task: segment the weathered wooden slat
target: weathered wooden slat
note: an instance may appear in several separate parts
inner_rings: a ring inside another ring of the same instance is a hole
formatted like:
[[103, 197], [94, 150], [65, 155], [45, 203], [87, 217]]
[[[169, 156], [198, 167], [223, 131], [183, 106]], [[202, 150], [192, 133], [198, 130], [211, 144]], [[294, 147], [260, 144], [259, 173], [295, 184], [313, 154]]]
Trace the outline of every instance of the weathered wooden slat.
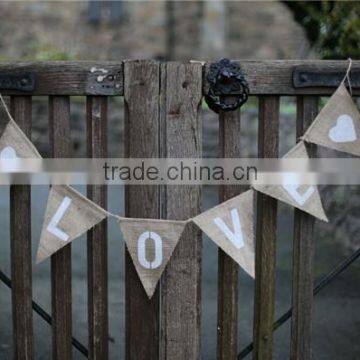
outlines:
[[[68, 360], [72, 358], [72, 351], [71, 340], [72, 332], [71, 293], [71, 243], [60, 250], [51, 257], [52, 306], [52, 315], [53, 355], [53, 359], [58, 360]], [[70, 101], [69, 97], [62, 97], [54, 96], [49, 98], [49, 129], [50, 143], [52, 150], [52, 157], [68, 158], [70, 154]]]
[[[28, 73], [34, 74], [35, 78], [35, 88], [31, 95], [123, 95], [123, 75], [122, 62], [110, 62], [80, 61], [76, 62], [72, 61], [51, 61], [49, 62], [31, 62], [9, 63], [0, 63], [0, 75], [16, 75]], [[19, 92], [14, 90], [2, 90], [2, 94], [19, 94]]]
[[[32, 310], [32, 287], [31, 244], [31, 193], [30, 186], [24, 185], [10, 186], [10, 208], [11, 230], [11, 263], [12, 285], [12, 301], [13, 335], [14, 359], [33, 359], [33, 333]], [[11, 110], [13, 118], [28, 137], [31, 138], [31, 97], [25, 97], [21, 96], [11, 98]]]
[[[295, 209], [293, 251], [293, 282], [292, 305], [293, 310], [292, 315], [291, 338], [291, 359], [302, 360], [307, 360], [311, 359], [312, 315], [313, 309], [313, 290], [314, 272], [313, 265], [314, 243], [313, 233], [315, 218], [301, 210]], [[302, 96], [297, 98], [297, 138], [303, 135], [318, 113], [318, 98], [311, 96]], [[316, 145], [306, 145], [310, 156], [315, 156], [316, 152]]]
[[[35, 90], [30, 95], [123, 95], [123, 77], [122, 62], [70, 61], [47, 61], [43, 62], [28, 62], [10, 63], [0, 62], [0, 74], [22, 74], [26, 72], [34, 73], [36, 77], [36, 83]], [[324, 95], [331, 95], [335, 89], [331, 87], [321, 87], [293, 88], [293, 71], [296, 66], [305, 65], [312, 69], [325, 72], [338, 71], [344, 71], [344, 76], [348, 65], [348, 61], [328, 60], [294, 60], [260, 61], [238, 60], [249, 83], [251, 95], [299, 95], [303, 94]], [[110, 71], [107, 75], [116, 75], [116, 81], [106, 79], [102, 82], [96, 82], [97, 77], [101, 72], [90, 73], [93, 67]], [[360, 61], [353, 61], [353, 71], [360, 70]], [[19, 92], [2, 90], [2, 94], [13, 95], [19, 95]], [[353, 88], [354, 95], [360, 95], [360, 88]], [[203, 92], [207, 92], [207, 85], [205, 80]], [[207, 71], [209, 65], [206, 65], [204, 75], [206, 76]]]
[[[202, 244], [200, 231], [192, 224], [188, 224], [164, 272], [162, 279], [162, 293], [160, 359], [183, 360], [181, 359], [194, 360], [200, 358], [201, 285], [201, 254]], [[202, 72], [201, 64], [183, 64], [170, 62], [162, 65], [161, 98], [163, 99], [161, 116], [162, 140], [165, 146], [163, 155], [169, 157], [201, 157], [201, 122], [199, 116], [199, 111], [201, 100]], [[164, 208], [163, 217], [178, 220], [187, 219], [196, 215], [200, 212], [201, 195], [201, 187], [180, 185], [181, 186], [168, 186], [165, 191]]]
[[[159, 63], [154, 61], [128, 61], [124, 65], [125, 88], [124, 92], [125, 108], [125, 157], [159, 157], [159, 84], [160, 70]], [[126, 249], [125, 257], [126, 317], [126, 359], [149, 360], [158, 359], [159, 355], [159, 287], [155, 292], [151, 300], [149, 300], [139, 279], [130, 255]], [[127, 217], [142, 218], [158, 218], [160, 214], [160, 191], [158, 186], [130, 186], [125, 188], [125, 213]]]
[[[108, 359], [108, 281], [107, 277], [108, 273], [107, 254], [107, 221], [106, 219], [88, 232], [88, 312], [89, 334], [89, 359]], [[87, 156], [90, 158], [107, 158], [107, 97], [91, 96], [87, 98]], [[88, 198], [104, 208], [107, 208], [107, 190], [106, 186], [88, 186]]]
[[[275, 304], [275, 274], [276, 250], [277, 201], [269, 196], [257, 192], [257, 218], [256, 241], [256, 269], [254, 315], [254, 344], [253, 359], [267, 360], [272, 358], [273, 332], [273, 328]], [[279, 97], [275, 96], [265, 96], [259, 98], [259, 122], [258, 149], [259, 157], [266, 158], [276, 158], [278, 154], [279, 120]]]
[[[238, 264], [230, 257], [219, 248], [218, 253], [218, 329], [217, 357], [219, 360], [236, 359], [237, 353], [238, 323]], [[219, 134], [220, 156], [224, 158], [241, 157], [241, 142], [240, 138], [241, 132], [240, 110], [235, 112], [221, 113], [219, 117]], [[219, 190], [219, 200], [222, 202], [240, 194], [243, 189], [241, 186], [221, 186]]]
[[[250, 93], [253, 95], [299, 95], [303, 94], [326, 95], [331, 95], [335, 89], [334, 87], [313, 87], [295, 88], [293, 85], [293, 72], [296, 66], [306, 65], [310, 68], [316, 69], [317, 72], [330, 72], [336, 70], [343, 71], [344, 76], [349, 63], [348, 61], [318, 60], [281, 60], [259, 61], [239, 60], [238, 63], [240, 64], [246, 79], [249, 83]], [[353, 61], [353, 71], [360, 69], [360, 61]], [[353, 91], [354, 95], [360, 95], [360, 87]], [[207, 82], [204, 80], [204, 93], [207, 92]], [[206, 65], [205, 76], [208, 71], [208, 65]]]

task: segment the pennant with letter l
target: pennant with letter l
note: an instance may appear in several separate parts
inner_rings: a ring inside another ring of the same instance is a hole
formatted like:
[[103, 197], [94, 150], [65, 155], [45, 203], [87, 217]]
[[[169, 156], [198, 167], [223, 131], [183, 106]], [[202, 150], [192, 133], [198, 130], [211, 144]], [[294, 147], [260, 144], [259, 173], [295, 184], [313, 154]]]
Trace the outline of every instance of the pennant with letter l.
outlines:
[[[253, 184], [253, 188], [258, 191], [293, 206], [322, 220], [328, 222], [328, 219], [324, 211], [317, 186], [312, 185], [300, 184], [295, 173], [287, 173], [282, 180], [282, 185], [261, 185]], [[309, 158], [304, 142], [301, 141], [282, 158], [294, 158], [305, 159]]]
[[351, 96], [343, 83], [342, 83], [334, 93], [303, 136], [302, 140], [340, 151], [360, 156], [360, 114]]
[[157, 284], [178, 242], [187, 223], [186, 221], [177, 221], [154, 219], [131, 219], [118, 217], [119, 225], [124, 237], [127, 248], [135, 267], [141, 282], [149, 298], [153, 296]]
[[33, 144], [24, 133], [12, 118], [7, 109], [5, 104], [1, 98], [2, 107], [0, 113], [0, 159], [32, 158], [41, 158], [41, 156]]
[[37, 263], [42, 261], [90, 229], [108, 216], [107, 211], [98, 206], [94, 203], [72, 188], [65, 185], [55, 185], [51, 187], [46, 210], [37, 256]]
[[193, 218], [192, 221], [205, 233], [225, 252], [239, 264], [250, 276], [255, 277], [255, 253], [253, 221], [254, 215], [254, 190], [249, 190]]

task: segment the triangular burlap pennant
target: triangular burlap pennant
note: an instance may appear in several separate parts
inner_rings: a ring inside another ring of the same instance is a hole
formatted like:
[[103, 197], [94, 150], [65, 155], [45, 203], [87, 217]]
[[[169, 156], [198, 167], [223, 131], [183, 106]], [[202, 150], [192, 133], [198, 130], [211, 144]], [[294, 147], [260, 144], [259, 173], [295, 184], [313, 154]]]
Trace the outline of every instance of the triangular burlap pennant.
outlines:
[[[327, 222], [328, 220], [323, 208], [319, 192], [316, 185], [300, 185], [296, 183], [296, 176], [291, 176], [290, 172], [284, 180], [283, 185], [261, 185], [253, 184], [254, 189], [281, 201], [289, 204], [322, 220]], [[302, 158], [306, 159], [309, 158], [307, 152], [304, 142], [299, 142], [296, 146], [289, 151], [283, 158]]]
[[149, 298], [151, 298], [156, 288], [156, 286], [176, 246], [187, 223], [186, 221], [178, 221], [147, 219], [141, 219], [119, 218], [119, 224], [124, 237], [125, 242], [139, 277]]
[[0, 109], [0, 159], [21, 158], [42, 158], [33, 144], [23, 132], [12, 118], [8, 112], [7, 108], [5, 108], [5, 104], [1, 100]]
[[254, 190], [249, 190], [203, 213], [192, 219], [193, 222], [216, 243], [219, 247], [236, 261], [250, 276], [255, 277], [255, 264], [254, 227], [254, 213], [253, 206]]
[[90, 229], [109, 215], [106, 211], [92, 202], [72, 188], [64, 185], [51, 186], [51, 188], [48, 200], [43, 227], [39, 246], [37, 254], [37, 263], [42, 261]]
[[356, 106], [344, 84], [342, 83], [315, 119], [302, 138], [305, 141], [340, 151], [360, 156], [360, 114]]

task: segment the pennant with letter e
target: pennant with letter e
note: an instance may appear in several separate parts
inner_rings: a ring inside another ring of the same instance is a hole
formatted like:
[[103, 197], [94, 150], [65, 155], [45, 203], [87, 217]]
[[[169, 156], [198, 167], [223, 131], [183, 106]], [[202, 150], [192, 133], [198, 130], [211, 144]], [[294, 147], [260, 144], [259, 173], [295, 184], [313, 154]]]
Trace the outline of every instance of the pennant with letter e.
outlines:
[[[261, 185], [253, 184], [253, 188], [258, 191], [293, 206], [322, 220], [328, 222], [328, 219], [324, 211], [317, 186], [312, 185], [300, 184], [296, 173], [285, 173], [281, 185]], [[309, 158], [305, 145], [302, 141], [301, 141], [282, 158], [294, 158], [305, 159]]]
[[250, 276], [255, 277], [255, 253], [253, 221], [254, 217], [254, 190], [249, 190], [193, 218], [192, 221], [205, 233], [226, 253], [238, 263]]
[[302, 140], [340, 151], [360, 156], [360, 114], [351, 96], [343, 83], [342, 83], [334, 93], [303, 136]]
[[138, 219], [122, 218], [118, 218], [120, 228], [123, 234], [126, 245], [141, 282], [149, 298], [152, 297], [158, 282], [180, 238], [187, 223], [186, 221], [177, 221], [154, 219]]
[[7, 109], [5, 104], [1, 98], [2, 106], [0, 112], [0, 159], [32, 158], [41, 158], [41, 156], [33, 144], [24, 133], [12, 118]]
[[46, 209], [45, 218], [42, 230], [37, 256], [36, 262], [39, 263], [90, 229], [108, 216], [108, 212], [97, 205], [69, 186], [63, 185], [55, 185], [51, 187]]

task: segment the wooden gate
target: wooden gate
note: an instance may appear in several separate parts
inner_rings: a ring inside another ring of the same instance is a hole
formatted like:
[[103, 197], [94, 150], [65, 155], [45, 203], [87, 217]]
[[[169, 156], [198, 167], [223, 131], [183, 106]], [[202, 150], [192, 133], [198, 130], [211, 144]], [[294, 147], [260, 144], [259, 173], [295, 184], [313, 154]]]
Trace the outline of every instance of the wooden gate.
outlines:
[[[0, 64], [0, 75], [31, 75], [35, 81], [35, 88], [30, 92], [7, 90], [2, 93], [11, 96], [11, 110], [15, 120], [30, 138], [31, 134], [31, 95], [49, 96], [49, 125], [50, 141], [53, 157], [70, 157], [70, 96], [87, 96], [87, 157], [107, 157], [107, 96], [123, 96], [125, 103], [125, 144], [127, 157], [201, 157], [201, 126], [200, 105], [207, 88], [206, 81], [207, 66], [198, 62], [185, 63], [161, 63], [151, 60], [118, 62], [52, 62]], [[201, 281], [201, 232], [193, 225], [188, 227], [162, 277], [161, 283], [152, 299], [148, 300], [139, 280], [129, 254], [125, 256], [126, 278], [126, 359], [154, 359], [187, 360], [200, 358]], [[249, 85], [251, 95], [259, 97], [258, 157], [278, 157], [279, 101], [282, 95], [297, 96], [297, 137], [301, 136], [317, 114], [319, 96], [331, 94], [344, 75], [348, 64], [344, 61], [240, 61], [242, 68]], [[34, 359], [33, 340], [30, 186], [11, 186], [11, 263], [14, 345], [15, 359]], [[255, 359], [272, 359], [275, 292], [275, 270], [277, 201], [265, 195], [257, 194], [256, 275], [254, 317], [254, 346], [253, 355]], [[313, 232], [314, 218], [295, 209], [294, 244], [291, 349], [291, 359], [310, 359], [313, 288]], [[88, 309], [89, 355], [90, 359], [108, 359], [108, 345], [107, 224], [103, 222], [88, 233]], [[125, 194], [126, 217], [186, 219], [200, 213], [201, 191], [200, 186], [127, 186]], [[53, 358], [63, 360], [72, 358], [71, 244], [51, 257]], [[237, 346], [238, 265], [219, 249], [218, 262], [218, 359], [235, 359], [239, 350]], [[240, 157], [241, 127], [240, 111], [220, 114], [220, 157]], [[88, 196], [102, 206], [106, 207], [107, 188], [103, 186], [88, 186]], [[242, 190], [236, 186], [225, 186], [220, 189], [220, 201], [236, 196]], [[293, 73], [296, 68], [297, 82], [294, 87]], [[354, 62], [353, 69], [359, 69], [359, 62]]]

